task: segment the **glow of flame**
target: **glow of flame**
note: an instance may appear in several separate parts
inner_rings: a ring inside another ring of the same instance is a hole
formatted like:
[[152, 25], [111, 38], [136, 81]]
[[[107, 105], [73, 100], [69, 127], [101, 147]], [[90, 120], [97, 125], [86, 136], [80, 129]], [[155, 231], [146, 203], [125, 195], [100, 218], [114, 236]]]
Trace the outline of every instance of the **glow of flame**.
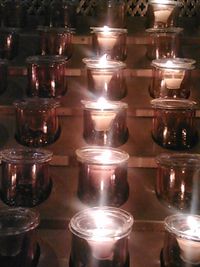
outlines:
[[110, 150], [106, 150], [102, 152], [101, 155], [95, 157], [95, 159], [101, 161], [102, 163], [105, 162], [105, 163], [108, 162], [111, 157], [112, 154]]
[[109, 33], [110, 32], [110, 28], [108, 26], [104, 26], [103, 29], [104, 34], [105, 33]]
[[192, 216], [188, 216], [187, 220], [187, 224], [189, 227], [190, 228], [189, 233], [194, 236], [200, 237], [200, 226], [196, 219]]
[[104, 54], [99, 60], [99, 64], [98, 62], [99, 66], [100, 67], [106, 67], [107, 65], [107, 54]]
[[96, 105], [97, 103], [97, 108], [98, 108], [102, 110], [107, 109], [105, 108], [110, 108], [111, 106], [109, 102], [103, 97], [101, 97], [97, 100]]

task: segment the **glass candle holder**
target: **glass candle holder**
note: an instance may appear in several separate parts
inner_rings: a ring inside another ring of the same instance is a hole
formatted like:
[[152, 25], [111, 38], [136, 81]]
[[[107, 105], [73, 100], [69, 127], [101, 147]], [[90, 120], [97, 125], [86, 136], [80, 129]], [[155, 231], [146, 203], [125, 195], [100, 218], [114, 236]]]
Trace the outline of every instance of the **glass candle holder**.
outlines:
[[114, 27], [112, 28], [119, 27], [124, 27], [125, 25], [125, 19], [126, 5], [124, 1], [118, 0], [105, 0], [101, 1], [97, 1], [96, 6], [97, 20], [98, 26], [107, 25], [110, 27]]
[[78, 198], [84, 203], [88, 205], [95, 206], [120, 206], [125, 203], [128, 198], [129, 191], [129, 187], [127, 179], [127, 167], [129, 155], [124, 151], [118, 149], [102, 147], [89, 146], [76, 150], [76, 154], [79, 165], [79, 167]]
[[184, 211], [188, 211], [193, 213], [200, 210], [200, 200], [199, 196], [200, 184], [200, 155], [196, 154], [178, 153], [171, 154], [162, 154], [156, 157], [157, 167], [157, 171], [156, 192], [158, 199], [169, 207], [172, 208]]
[[111, 60], [107, 60], [105, 55], [102, 57], [98, 59], [83, 59], [83, 61], [86, 65], [87, 69], [87, 74], [88, 88], [95, 96], [99, 97], [103, 97], [110, 100], [119, 100], [126, 96], [127, 92], [127, 89], [126, 82], [124, 74], [124, 70], [126, 66], [123, 62]]
[[14, 59], [18, 54], [19, 40], [19, 29], [13, 28], [1, 28], [0, 31], [0, 41], [1, 39], [0, 46], [0, 57], [3, 58], [10, 60]]
[[123, 61], [126, 59], [127, 55], [126, 41], [127, 33], [127, 29], [115, 28], [111, 28], [107, 26], [103, 26], [105, 27], [93, 27], [91, 28], [92, 32], [92, 44], [94, 52], [96, 56], [102, 56], [107, 53], [107, 58], [110, 59], [118, 60]]
[[23, 149], [6, 149], [1, 152], [2, 170], [0, 188], [0, 194], [1, 198], [7, 205], [14, 206], [23, 206], [30, 207], [35, 206], [47, 199], [51, 191], [51, 180], [49, 174], [49, 163], [52, 158], [52, 153], [46, 150], [36, 149]]
[[122, 102], [113, 102], [104, 100], [100, 98], [98, 101], [81, 101], [84, 106], [83, 115], [83, 135], [87, 143], [95, 145], [118, 146], [122, 145], [127, 141], [128, 137], [128, 130], [126, 121], [127, 113], [127, 104]]
[[42, 26], [38, 28], [38, 29], [40, 37], [40, 49], [39, 53], [42, 55], [58, 55], [65, 56], [67, 60], [68, 59], [71, 58], [72, 54], [73, 46], [72, 42], [73, 36], [73, 32], [71, 29], [67, 28], [62, 28], [42, 27]]
[[46, 98], [52, 98], [59, 97], [65, 94], [67, 90], [67, 86], [65, 76], [66, 57], [60, 56], [56, 56], [50, 55], [48, 56], [38, 56], [28, 57], [26, 61], [27, 61], [28, 78], [28, 84], [26, 92], [29, 97], [32, 97], [36, 96]]
[[19, 100], [14, 103], [16, 110], [16, 138], [19, 143], [26, 146], [33, 147], [39, 147], [47, 145], [55, 142], [58, 138], [60, 134], [60, 130], [57, 112], [57, 107], [60, 106], [58, 102], [51, 99], [32, 98], [32, 99]]
[[158, 59], [152, 61], [153, 71], [153, 76], [151, 84], [149, 87], [149, 92], [151, 97], [156, 98], [160, 98], [158, 97], [165, 98], [187, 98], [190, 96], [191, 86], [191, 71], [195, 68], [194, 66], [195, 60], [183, 58], [178, 58], [172, 59]]
[[195, 125], [195, 108], [196, 102], [187, 100], [163, 99], [155, 99], [151, 101], [154, 112], [153, 116], [152, 135], [153, 138], [156, 143], [163, 147], [177, 150], [188, 149], [195, 145], [198, 140], [198, 136], [197, 131]]
[[0, 233], [0, 255], [1, 267], [15, 266], [20, 267], [24, 266], [29, 267], [36, 266], [39, 258], [39, 248], [36, 241], [35, 234], [35, 229], [39, 223], [39, 215], [34, 211], [27, 209], [21, 208], [9, 209], [1, 209], [0, 214], [0, 222], [1, 226]]
[[103, 207], [101, 208], [93, 208], [84, 210], [76, 214], [70, 221], [69, 227], [72, 234], [72, 239], [71, 252], [69, 266], [74, 267], [83, 266], [87, 267], [92, 266], [111, 266], [128, 267], [129, 265], [128, 238], [132, 228], [133, 220], [132, 215], [122, 209], [107, 207]]
[[181, 53], [181, 39], [180, 39], [183, 29], [181, 28], [177, 28], [173, 27], [175, 28], [150, 28], [146, 30], [146, 31], [149, 36], [151, 41], [150, 45], [147, 46], [147, 51], [146, 55], [148, 59], [153, 60], [153, 59], [168, 58], [173, 58], [180, 57]]
[[8, 76], [8, 64], [7, 60], [0, 59], [0, 94], [4, 93], [5, 92], [7, 88]]
[[161, 265], [165, 267], [192, 266], [199, 266], [200, 262], [200, 237], [199, 233], [200, 225], [200, 216], [196, 215], [182, 214], [176, 214], [170, 216], [166, 218], [164, 223], [165, 225], [165, 231], [164, 246], [161, 253]]
[[158, 28], [165, 28], [169, 27], [176, 26], [177, 12], [175, 11], [178, 11], [177, 8], [180, 4], [178, 1], [168, 0], [150, 0], [149, 3], [149, 8], [151, 15], [150, 19], [151, 21], [150, 23], [151, 27]]

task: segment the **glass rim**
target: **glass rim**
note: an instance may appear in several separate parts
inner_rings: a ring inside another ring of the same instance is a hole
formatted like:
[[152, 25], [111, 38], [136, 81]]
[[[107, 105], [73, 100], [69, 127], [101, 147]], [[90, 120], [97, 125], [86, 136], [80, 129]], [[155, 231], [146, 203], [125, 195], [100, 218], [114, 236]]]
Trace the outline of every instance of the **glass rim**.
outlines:
[[149, 0], [149, 4], [153, 4], [151, 5], [157, 4], [161, 6], [162, 5], [166, 6], [165, 5], [177, 6], [181, 6], [181, 2], [180, 4], [179, 1], [169, 0], [162, 0], [162, 2], [159, 1], [161, 0]]
[[0, 157], [2, 161], [10, 163], [23, 163], [27, 164], [34, 163], [38, 163], [49, 162], [52, 158], [53, 154], [51, 151], [43, 149], [37, 148], [12, 148], [8, 149], [5, 149], [0, 151]]
[[[108, 165], [123, 164], [127, 162], [128, 162], [129, 156], [129, 154], [123, 150], [115, 148], [110, 147], [98, 146], [88, 146], [77, 149], [76, 148], [75, 154], [76, 152], [77, 161], [84, 163], [90, 164], [101, 165]], [[111, 153], [112, 158], [110, 159], [109, 159], [105, 156], [106, 157], [103, 162], [101, 157], [100, 159], [99, 157], [103, 154], [107, 155], [105, 154], [108, 153], [106, 152]]]
[[158, 34], [178, 34], [182, 32], [183, 32], [184, 29], [180, 27], [170, 27], [166, 28], [149, 28], [145, 30], [147, 33]]
[[46, 64], [63, 63], [63, 64], [67, 63], [68, 59], [67, 60], [66, 56], [58, 55], [37, 55], [35, 56], [30, 56], [26, 58], [26, 63], [29, 64]]
[[[14, 208], [4, 209], [0, 210], [0, 222], [1, 226], [0, 231], [0, 236], [5, 236], [16, 235], [27, 232], [34, 229], [39, 225], [40, 219], [39, 212], [35, 211], [37, 210], [32, 210], [27, 208], [23, 208], [19, 207], [21, 208]], [[20, 227], [11, 227], [7, 226], [7, 230], [2, 224], [2, 219], [7, 220], [13, 221], [14, 217], [15, 215], [17, 220], [18, 219], [26, 219], [27, 221], [23, 223]]]
[[[108, 26], [108, 32], [112, 33], [117, 35], [122, 33], [126, 33], [128, 32], [126, 28], [113, 28]], [[90, 27], [91, 33], [104, 33], [105, 27]]]
[[196, 60], [188, 58], [163, 58], [161, 59], [154, 59], [152, 62], [152, 66], [158, 68], [163, 69], [180, 70], [191, 70], [195, 68], [194, 64], [196, 63]]
[[32, 110], [37, 110], [39, 111], [44, 109], [47, 110], [51, 108], [56, 108], [60, 107], [60, 102], [54, 99], [50, 98], [43, 98], [35, 97], [33, 98], [25, 98], [20, 100], [16, 100], [13, 104], [16, 108], [24, 108]]
[[69, 33], [74, 34], [75, 32], [75, 28], [65, 27], [67, 28], [63, 27], [56, 27], [42, 26], [38, 26], [37, 29], [40, 32], [48, 32], [63, 33]]
[[105, 106], [100, 106], [100, 103], [98, 103], [98, 100], [90, 101], [92, 100], [81, 100], [81, 102], [83, 105], [85, 110], [89, 110], [102, 111], [102, 110], [109, 111], [117, 110], [126, 109], [128, 108], [128, 104], [124, 102], [120, 101], [110, 101], [106, 99], [105, 102]]
[[[166, 230], [180, 238], [195, 241], [200, 241], [200, 230], [199, 232], [199, 236], [195, 235], [187, 234], [185, 231], [190, 227], [187, 227], [186, 219], [189, 217], [192, 217], [198, 221], [200, 226], [200, 217], [199, 215], [187, 214], [176, 214], [168, 216], [167, 216], [164, 221], [164, 225]], [[178, 225], [176, 225], [176, 223], [178, 224], [179, 221], [180, 226]], [[177, 227], [177, 226], [179, 226], [178, 230]]]
[[124, 62], [120, 61], [113, 60], [107, 59], [106, 62], [107, 63], [104, 67], [104, 65], [100, 65], [99, 62], [101, 58], [94, 58], [96, 59], [90, 58], [84, 58], [82, 59], [83, 63], [85, 63], [87, 68], [92, 69], [102, 69], [102, 71], [106, 69], [113, 69], [115, 70], [122, 69], [126, 68], [126, 64]]
[[158, 98], [158, 99], [151, 100], [151, 104], [154, 108], [163, 109], [176, 109], [181, 110], [188, 109], [192, 109], [196, 108], [194, 107], [197, 103], [194, 101], [182, 99], [162, 99]]
[[173, 153], [171, 154], [167, 153], [163, 153], [157, 156], [156, 157], [156, 162], [158, 165], [165, 166], [178, 166], [182, 167], [187, 166], [200, 166], [200, 154], [184, 153]]
[[120, 208], [103, 206], [104, 207], [98, 207], [88, 208], [75, 214], [71, 219], [69, 223], [69, 229], [71, 233], [81, 238], [88, 240], [92, 240], [93, 238], [93, 234], [92, 230], [95, 230], [93, 229], [89, 229], [89, 225], [88, 227], [81, 227], [81, 225], [85, 222], [90, 221], [91, 225], [94, 229], [95, 227], [95, 220], [96, 216], [92, 216], [93, 213], [97, 214], [97, 212], [102, 212], [106, 215], [111, 219], [120, 219], [121, 225], [118, 225], [117, 229], [116, 227], [112, 228], [112, 233], [108, 233], [103, 236], [103, 238], [114, 239], [118, 240], [129, 235], [132, 229], [133, 224], [134, 220], [132, 215], [128, 212]]

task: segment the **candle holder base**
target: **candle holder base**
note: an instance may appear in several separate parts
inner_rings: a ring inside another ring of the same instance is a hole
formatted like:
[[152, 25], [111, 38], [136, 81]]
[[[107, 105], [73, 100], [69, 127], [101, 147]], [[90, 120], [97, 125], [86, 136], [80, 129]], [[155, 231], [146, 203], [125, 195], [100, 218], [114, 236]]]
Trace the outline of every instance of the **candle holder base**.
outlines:
[[15, 138], [18, 143], [25, 146], [37, 148], [46, 146], [51, 144], [55, 142], [59, 139], [61, 132], [61, 128], [60, 125], [55, 135], [48, 135], [41, 132], [43, 131], [32, 131], [30, 128], [29, 133], [27, 130], [27, 133], [23, 136], [18, 136], [18, 134], [15, 134]]
[[[125, 131], [121, 134], [116, 135], [118, 136], [113, 135], [113, 131], [106, 131], [106, 133], [102, 131], [92, 131], [90, 135], [90, 136], [83, 134], [83, 136], [87, 144], [93, 145], [106, 146], [118, 147], [126, 143], [129, 137], [129, 131], [127, 127]], [[105, 137], [106, 135], [106, 139]]]
[[[17, 191], [15, 196], [14, 194], [14, 197], [9, 196], [9, 194], [3, 194], [3, 192], [0, 192], [0, 197], [3, 202], [7, 205], [13, 207], [33, 207], [37, 206], [46, 200], [50, 196], [53, 184], [51, 178], [50, 180], [47, 189], [41, 189], [40, 195], [37, 195], [37, 191], [35, 197], [32, 196], [32, 191], [34, 191], [34, 188], [32, 188], [32, 185], [17, 185], [16, 191]], [[38, 188], [37, 190], [39, 191], [40, 189]]]
[[192, 148], [197, 144], [199, 140], [198, 133], [195, 133], [195, 134], [190, 141], [191, 142], [181, 142], [186, 140], [176, 139], [178, 140], [163, 140], [155, 138], [153, 134], [151, 133], [152, 138], [155, 143], [164, 148], [174, 150], [180, 151], [181, 150], [186, 150]]
[[178, 254], [179, 253], [176, 253], [173, 249], [171, 253], [172, 253], [174, 254], [170, 255], [172, 257], [167, 264], [164, 259], [164, 254], [163, 249], [162, 247], [160, 254], [160, 266], [163, 267], [199, 267], [200, 265], [200, 264], [194, 264], [186, 262], [183, 261]]

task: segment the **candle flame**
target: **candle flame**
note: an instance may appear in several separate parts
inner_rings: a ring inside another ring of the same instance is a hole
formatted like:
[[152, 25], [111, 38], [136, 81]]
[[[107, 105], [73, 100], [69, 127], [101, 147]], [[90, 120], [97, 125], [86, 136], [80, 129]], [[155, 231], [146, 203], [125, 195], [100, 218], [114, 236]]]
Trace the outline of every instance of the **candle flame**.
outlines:
[[112, 154], [110, 150], [105, 150], [107, 151], [103, 151], [101, 154], [101, 155], [96, 156], [95, 159], [101, 161], [102, 162], [106, 162], [104, 163], [109, 162], [107, 161], [111, 158], [111, 154]]
[[110, 32], [110, 28], [109, 27], [105, 25], [103, 28], [103, 32], [106, 33]]
[[190, 229], [190, 234], [195, 236], [200, 237], [200, 226], [196, 219], [192, 216], [188, 216], [187, 221], [187, 223]]
[[108, 101], [103, 97], [100, 97], [97, 101], [97, 108], [101, 109], [102, 110], [110, 107], [110, 105]]
[[107, 65], [107, 54], [104, 54], [99, 60], [99, 66], [102, 67], [106, 67]]

